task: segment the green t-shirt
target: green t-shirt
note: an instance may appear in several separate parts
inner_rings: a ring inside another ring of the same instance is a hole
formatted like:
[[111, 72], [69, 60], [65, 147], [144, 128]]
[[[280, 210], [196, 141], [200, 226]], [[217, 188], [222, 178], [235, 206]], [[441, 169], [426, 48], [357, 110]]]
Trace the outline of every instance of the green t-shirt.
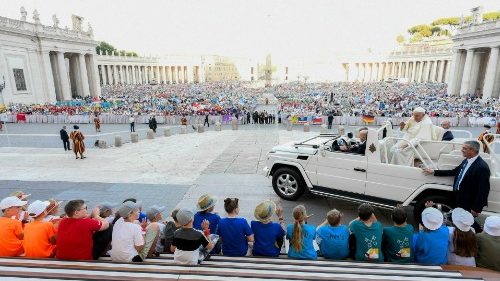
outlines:
[[498, 255], [500, 252], [500, 236], [493, 236], [483, 232], [476, 235], [477, 244], [478, 248], [478, 253], [476, 259], [476, 265], [479, 267], [487, 268], [493, 270], [500, 271], [500, 259], [498, 259]]
[[352, 234], [354, 234], [356, 242], [356, 246], [355, 259], [363, 261], [379, 261], [383, 262], [384, 260], [383, 254], [381, 249], [382, 245], [382, 226], [380, 222], [374, 222], [370, 227], [366, 226], [363, 222], [359, 220], [355, 220], [350, 224], [349, 228]]
[[383, 236], [384, 254], [387, 261], [392, 262], [398, 262], [402, 263], [407, 262], [412, 262], [413, 256], [411, 252], [413, 236], [414, 229], [412, 225], [407, 224], [406, 226], [400, 227], [397, 226], [385, 227], [383, 231]]

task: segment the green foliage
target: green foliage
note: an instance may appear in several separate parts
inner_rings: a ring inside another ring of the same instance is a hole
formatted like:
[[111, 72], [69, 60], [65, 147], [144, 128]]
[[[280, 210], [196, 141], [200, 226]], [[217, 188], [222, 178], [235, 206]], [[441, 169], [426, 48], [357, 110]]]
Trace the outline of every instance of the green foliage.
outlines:
[[400, 44], [403, 44], [406, 40], [404, 36], [401, 34], [400, 34], [396, 37], [396, 41]]
[[483, 21], [492, 21], [500, 19], [500, 11], [491, 11], [493, 12], [488, 12], [483, 14]]
[[112, 54], [112, 52], [117, 51], [115, 47], [108, 43], [104, 41], [101, 41], [99, 45], [96, 47], [96, 51], [101, 54], [105, 54], [107, 52], [108, 54]]
[[424, 36], [420, 33], [416, 33], [410, 38], [410, 42], [413, 43], [422, 41], [423, 37]]
[[460, 23], [460, 17], [446, 17], [444, 18], [439, 18], [435, 20], [430, 24], [433, 26], [446, 26], [444, 25], [453, 26], [458, 26]]
[[114, 51], [117, 55], [134, 57], [138, 57], [138, 54], [135, 52], [123, 50], [117, 50], [115, 47], [108, 43], [104, 41], [101, 41], [99, 45], [96, 48], [96, 52], [97, 52], [104, 55], [107, 52], [108, 55], [112, 55]]
[[437, 35], [442, 31], [441, 27], [437, 26], [433, 26], [431, 29], [432, 35]]
[[408, 30], [409, 33], [413, 35], [413, 34], [417, 33], [430, 32], [432, 34], [431, 30], [431, 26], [423, 24], [422, 25], [418, 25], [414, 26], [409, 29]]

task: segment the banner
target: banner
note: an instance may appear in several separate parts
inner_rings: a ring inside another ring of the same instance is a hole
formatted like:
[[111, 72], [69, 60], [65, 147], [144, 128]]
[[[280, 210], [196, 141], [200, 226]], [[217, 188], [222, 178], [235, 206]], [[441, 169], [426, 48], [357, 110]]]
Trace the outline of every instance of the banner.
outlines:
[[495, 126], [496, 120], [496, 118], [494, 117], [469, 117], [469, 125], [474, 126], [481, 126], [486, 125]]
[[302, 124], [307, 123], [307, 118], [308, 120], [307, 116], [298, 116], [297, 119], [297, 124]]
[[375, 120], [374, 116], [364, 115], [362, 118], [363, 122], [368, 123], [374, 123], [375, 121]]
[[312, 120], [312, 124], [315, 125], [321, 125], [323, 122], [323, 118], [320, 116], [314, 116]]

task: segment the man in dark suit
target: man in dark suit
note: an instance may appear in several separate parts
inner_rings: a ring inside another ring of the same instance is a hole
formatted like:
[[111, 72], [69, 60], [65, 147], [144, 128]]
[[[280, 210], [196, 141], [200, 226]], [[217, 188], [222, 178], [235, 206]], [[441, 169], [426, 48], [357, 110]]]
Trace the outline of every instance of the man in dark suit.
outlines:
[[332, 112], [329, 112], [327, 120], [328, 120], [328, 129], [331, 129], [332, 127], [334, 117]]
[[453, 190], [456, 194], [456, 205], [470, 212], [475, 218], [482, 212], [483, 207], [487, 206], [490, 187], [490, 170], [487, 164], [479, 155], [480, 144], [476, 141], [466, 141], [463, 145], [462, 150], [462, 154], [466, 159], [458, 166], [452, 170], [435, 170], [424, 168], [423, 171], [426, 175], [433, 174], [436, 176], [454, 176]]
[[360, 143], [352, 146], [349, 148], [348, 149], [345, 145], [340, 147], [340, 150], [344, 152], [347, 152], [355, 154], [365, 155], [366, 146], [366, 142], [367, 138], [368, 130], [360, 130], [359, 133]]
[[72, 149], [70, 147], [69, 136], [66, 130], [66, 126], [62, 126], [64, 127], [60, 130], [60, 137], [63, 142], [63, 144], [65, 151], [70, 150]]
[[454, 136], [451, 131], [449, 131], [450, 126], [450, 122], [447, 120], [446, 120], [441, 123], [441, 127], [446, 130], [444, 134], [443, 135], [442, 140], [445, 141], [450, 141], [454, 139]]

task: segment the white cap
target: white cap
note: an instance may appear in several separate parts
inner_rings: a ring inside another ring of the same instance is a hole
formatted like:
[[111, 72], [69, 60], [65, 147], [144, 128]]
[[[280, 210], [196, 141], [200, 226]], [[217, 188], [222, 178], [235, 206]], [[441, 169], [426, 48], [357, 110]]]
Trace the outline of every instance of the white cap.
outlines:
[[442, 226], [443, 222], [443, 214], [438, 209], [431, 207], [427, 207], [422, 213], [422, 220], [423, 224], [427, 229], [432, 230], [436, 230], [440, 228]]
[[28, 206], [28, 215], [35, 218], [36, 217], [38, 217], [41, 213], [45, 211], [46, 209], [50, 204], [50, 202], [48, 201], [44, 201], [36, 200]]
[[7, 197], [3, 199], [0, 203], [0, 209], [3, 210], [13, 207], [18, 206], [25, 206], [27, 203], [27, 201], [24, 201], [14, 196], [10, 196], [12, 197]]
[[467, 232], [471, 229], [471, 227], [474, 223], [474, 219], [471, 213], [461, 208], [455, 208], [452, 212], [452, 219], [453, 223], [458, 229], [462, 231]]
[[426, 112], [425, 109], [421, 107], [418, 107], [414, 109], [413, 112], [414, 113], [424, 113]]
[[498, 216], [490, 216], [486, 218], [483, 231], [490, 235], [495, 236], [500, 236], [500, 217]]

